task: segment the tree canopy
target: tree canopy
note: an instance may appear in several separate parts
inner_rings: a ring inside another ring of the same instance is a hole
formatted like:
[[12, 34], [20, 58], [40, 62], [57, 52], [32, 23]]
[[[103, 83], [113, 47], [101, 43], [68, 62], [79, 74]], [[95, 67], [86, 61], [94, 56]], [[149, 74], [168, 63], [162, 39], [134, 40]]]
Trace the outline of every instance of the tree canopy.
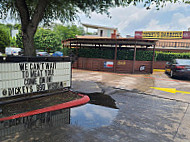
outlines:
[[[62, 40], [68, 39], [69, 38], [73, 38], [77, 36], [75, 35], [82, 35], [84, 34], [84, 30], [82, 27], [78, 27], [75, 25], [66, 25], [68, 26], [58, 25], [57, 24], [55, 25], [49, 29], [44, 28], [40, 27], [38, 28], [36, 33], [34, 37], [34, 41], [35, 49], [51, 52], [53, 52], [59, 50], [60, 50]], [[16, 35], [16, 39], [13, 38], [11, 41], [14, 45], [12, 45], [18, 47], [23, 48], [23, 44], [22, 40], [21, 31], [18, 32], [20, 33]]]
[[[23, 42], [25, 55], [30, 56], [35, 55], [34, 36], [36, 32], [38, 26], [41, 21], [43, 24], [47, 24], [55, 20], [59, 20], [62, 22], [71, 21], [76, 19], [77, 18], [77, 14], [83, 12], [87, 15], [88, 15], [88, 17], [91, 12], [102, 13], [100, 14], [105, 13], [109, 15], [108, 9], [112, 7], [124, 6], [128, 6], [131, 3], [135, 5], [139, 3], [144, 1], [134, 0], [0, 0], [0, 19], [4, 18], [5, 19], [8, 15], [12, 18], [20, 20], [22, 28], [21, 27], [22, 32]], [[145, 0], [144, 3], [146, 7], [149, 7], [151, 3], [156, 3], [157, 6], [168, 1], [172, 2], [172, 0], [163, 0], [159, 1]]]
[[83, 27], [78, 27], [75, 25], [69, 25], [65, 26], [57, 24], [57, 25], [54, 26], [53, 30], [53, 32], [54, 30], [57, 35], [60, 41], [65, 40], [69, 38], [73, 38], [77, 35], [84, 35], [84, 31]]

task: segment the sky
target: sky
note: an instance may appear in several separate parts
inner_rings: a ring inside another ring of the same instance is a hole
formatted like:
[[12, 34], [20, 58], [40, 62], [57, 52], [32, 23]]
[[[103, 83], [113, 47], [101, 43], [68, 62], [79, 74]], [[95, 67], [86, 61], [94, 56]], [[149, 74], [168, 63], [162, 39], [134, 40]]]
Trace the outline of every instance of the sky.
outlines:
[[91, 14], [91, 18], [86, 17], [84, 14], [79, 14], [81, 23], [111, 27], [118, 28], [118, 30], [122, 37], [126, 37], [126, 35], [129, 35], [134, 36], [135, 31], [187, 31], [190, 26], [190, 5], [182, 3], [180, 5], [179, 3], [173, 4], [169, 3], [164, 7], [159, 10], [157, 10], [153, 5], [150, 10], [146, 10], [146, 8], [142, 6], [131, 6], [124, 8], [121, 7], [115, 8], [110, 9], [109, 11], [112, 18], [111, 19], [105, 15], [98, 14], [94, 13]]

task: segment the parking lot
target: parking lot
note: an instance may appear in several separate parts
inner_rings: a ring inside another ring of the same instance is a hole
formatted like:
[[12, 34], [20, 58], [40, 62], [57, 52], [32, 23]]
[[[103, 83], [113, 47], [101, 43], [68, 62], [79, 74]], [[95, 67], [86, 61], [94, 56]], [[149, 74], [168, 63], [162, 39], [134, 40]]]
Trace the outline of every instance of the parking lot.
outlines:
[[[132, 101], [133, 103], [131, 110], [134, 110], [132, 114], [128, 113], [130, 117], [130, 121], [128, 123], [135, 121], [135, 123], [145, 124], [149, 122], [153, 124], [147, 124], [155, 127], [154, 131], [152, 128], [147, 128], [146, 134], [139, 139], [131, 139], [126, 136], [123, 141], [127, 140], [132, 141], [190, 141], [189, 133], [190, 119], [190, 112], [189, 108], [190, 98], [190, 80], [184, 79], [173, 79], [169, 77], [162, 71], [154, 71], [154, 73], [145, 75], [139, 74], [120, 74], [100, 72], [93, 71], [73, 70], [73, 82], [77, 82], [80, 87], [79, 91], [86, 91], [91, 86], [89, 82], [96, 82], [98, 86], [102, 89], [103, 88], [104, 93], [112, 96], [116, 101], [118, 105], [123, 105], [123, 111], [125, 112], [130, 105], [127, 104]], [[161, 126], [166, 127], [167, 131], [159, 132], [162, 128], [157, 128]], [[136, 101], [133, 102], [133, 97], [140, 97], [140, 102]], [[134, 133], [134, 137], [138, 136], [139, 132]], [[169, 137], [168, 132], [173, 133]], [[158, 134], [158, 137], [154, 137], [154, 134]], [[164, 124], [163, 126], [163, 121], [170, 124]], [[126, 115], [125, 123], [128, 120]], [[136, 126], [140, 129], [142, 129], [141, 126]], [[148, 121], [144, 117], [148, 116]], [[129, 129], [126, 133], [131, 133]], [[167, 138], [167, 134], [169, 139], [165, 139], [165, 135]], [[139, 108], [143, 109], [139, 112]], [[121, 96], [120, 91], [123, 91]], [[120, 101], [116, 100], [119, 99]], [[83, 84], [80, 83], [83, 82]], [[84, 90], [81, 89], [84, 88]]]
[[[89, 95], [91, 99], [90, 103], [80, 107], [72, 108], [69, 111], [66, 124], [59, 120], [53, 119], [49, 119], [52, 121], [48, 121], [48, 127], [40, 127], [37, 122], [25, 131], [21, 131], [7, 136], [1, 141], [44, 141], [49, 142], [53, 141], [60, 142], [64, 141], [67, 142], [98, 142], [102, 141], [107, 142], [158, 142], [162, 141], [171, 142], [190, 142], [190, 111], [189, 107], [190, 97], [190, 80], [172, 79], [170, 78], [162, 72], [154, 72], [154, 74], [149, 74], [145, 75], [139, 74], [120, 74], [104, 72], [81, 70], [73, 69], [72, 84], [72, 89], [75, 91], [84, 93]], [[57, 121], [56, 126], [54, 121]]]

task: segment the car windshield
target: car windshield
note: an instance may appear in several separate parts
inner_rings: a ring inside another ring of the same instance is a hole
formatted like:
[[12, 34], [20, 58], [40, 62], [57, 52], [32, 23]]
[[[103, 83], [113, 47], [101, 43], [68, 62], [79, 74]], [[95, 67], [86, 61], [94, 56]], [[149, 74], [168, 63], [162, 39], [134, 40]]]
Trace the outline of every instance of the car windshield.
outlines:
[[177, 60], [177, 63], [183, 65], [190, 65], [190, 60]]

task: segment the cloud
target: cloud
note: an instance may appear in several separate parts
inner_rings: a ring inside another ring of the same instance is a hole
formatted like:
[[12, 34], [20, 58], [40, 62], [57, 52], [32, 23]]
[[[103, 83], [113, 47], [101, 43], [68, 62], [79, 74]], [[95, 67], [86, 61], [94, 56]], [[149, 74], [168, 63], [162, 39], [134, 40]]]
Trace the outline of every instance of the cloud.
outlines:
[[113, 27], [117, 27], [122, 36], [125, 37], [126, 34], [134, 35], [134, 32], [140, 30], [144, 30], [142, 31], [149, 30], [156, 30], [160, 31], [167, 30], [173, 30], [178, 31], [183, 30], [187, 30], [188, 27], [190, 27], [190, 17], [189, 15], [190, 11], [189, 6], [188, 4], [180, 3], [173, 4], [168, 2], [163, 8], [159, 8], [161, 9], [157, 11], [155, 5], [152, 6], [150, 10], [146, 10], [146, 8], [142, 6], [130, 6], [125, 8], [121, 7], [109, 9], [112, 17], [110, 20], [106, 15], [104, 15], [93, 13], [92, 14], [91, 19], [87, 18], [83, 15], [82, 14], [81, 21], [86, 23], [104, 26]]
[[143, 30], [146, 31], [168, 31], [170, 26], [165, 24], [163, 25], [159, 24], [159, 21], [154, 19], [153, 18]]
[[166, 5], [167, 6], [165, 6], [160, 10], [163, 12], [174, 11], [179, 10], [183, 8], [184, 9], [189, 8], [189, 5], [182, 2], [174, 3], [167, 2]]
[[120, 16], [118, 18], [117, 15], [113, 15], [116, 16], [113, 18], [117, 17], [117, 19], [118, 23], [117, 26], [119, 29], [121, 31], [125, 29], [125, 27], [129, 26], [129, 25], [134, 23], [139, 22], [145, 18], [151, 11], [147, 11], [146, 9], [142, 8], [140, 9], [136, 7], [132, 6], [128, 8], [118, 9], [118, 12]]
[[179, 25], [180, 25], [187, 29], [190, 27], [190, 16], [188, 17], [184, 17], [179, 19], [178, 21]]

